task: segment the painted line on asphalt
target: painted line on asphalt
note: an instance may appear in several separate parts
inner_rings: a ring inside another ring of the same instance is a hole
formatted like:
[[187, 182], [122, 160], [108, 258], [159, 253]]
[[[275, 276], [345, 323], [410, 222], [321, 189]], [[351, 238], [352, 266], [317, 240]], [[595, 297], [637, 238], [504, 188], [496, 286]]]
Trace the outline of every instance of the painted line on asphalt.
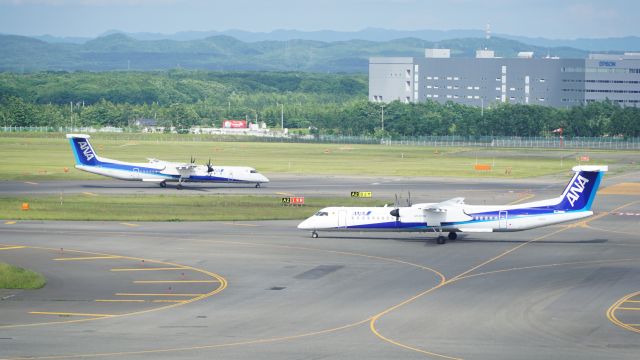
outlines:
[[95, 197], [99, 196], [98, 194], [90, 192], [83, 192], [81, 193], [88, 196], [92, 196]]
[[217, 283], [220, 281], [214, 280], [140, 280], [138, 281], [133, 281], [133, 283], [140, 284], [152, 284], [171, 283]]
[[196, 297], [204, 295], [205, 294], [191, 294], [169, 293], [117, 293], [114, 295], [119, 296], [139, 296], [144, 297], [148, 296], [152, 297], [157, 296], [178, 297]]
[[92, 317], [113, 317], [118, 315], [108, 314], [101, 314], [85, 313], [81, 313], [59, 312], [54, 312], [36, 311], [32, 311], [28, 314], [45, 315], [73, 316]]
[[32, 185], [38, 185], [38, 184], [37, 182], [26, 181], [23, 183], [27, 184]]
[[0, 248], [0, 252], [2, 250], [7, 250], [22, 249], [26, 247], [24, 246], [10, 246], [8, 247], [4, 247]]
[[136, 299], [96, 299], [95, 302], [136, 302], [141, 303], [146, 302], [146, 300]]
[[75, 261], [88, 260], [109, 259], [115, 259], [122, 258], [119, 256], [95, 256], [91, 257], [83, 257], [63, 258], [55, 258], [52, 260], [57, 261]]
[[140, 226], [139, 224], [129, 223], [124, 222], [120, 223], [120, 224], [131, 227], [136, 227]]
[[[80, 319], [51, 321], [46, 322], [19, 324], [0, 325], [0, 329], [31, 327], [49, 325], [77, 323], [111, 318], [145, 314], [153, 312], [171, 309], [205, 299], [221, 292], [228, 286], [226, 279], [219, 275], [206, 270], [189, 266], [185, 266], [174, 263], [127, 256], [113, 255], [102, 253], [73, 250], [65, 250], [70, 253], [95, 255], [96, 256], [117, 256], [122, 259], [146, 262], [149, 264], [160, 264], [174, 266], [167, 269], [175, 270], [177, 269], [194, 271], [211, 277], [217, 279], [219, 284], [215, 289], [203, 294], [196, 294], [196, 297], [184, 300], [179, 303], [160, 305], [157, 307], [119, 314], [92, 314], [97, 316], [92, 316], [88, 315]], [[50, 251], [58, 251], [58, 249], [46, 247], [34, 246], [25, 246], [25, 248]], [[46, 312], [49, 314], [54, 314], [70, 316], [80, 316], [79, 313], [62, 313]], [[8, 246], [8, 244], [0, 244], [0, 246]]]
[[606, 312], [606, 316], [611, 322], [620, 327], [628, 330], [633, 332], [640, 333], [640, 329], [636, 328], [637, 324], [628, 324], [622, 321], [616, 317], [616, 311], [623, 309], [619, 306], [626, 302], [630, 299], [640, 295], [640, 291], [626, 295], [620, 299], [610, 306]]
[[159, 271], [180, 270], [189, 270], [189, 268], [187, 267], [159, 267], [157, 268], [116, 268], [110, 269], [110, 271], [115, 272], [140, 271]]
[[13, 225], [17, 223], [17, 221], [7, 221], [3, 223], [6, 225]]

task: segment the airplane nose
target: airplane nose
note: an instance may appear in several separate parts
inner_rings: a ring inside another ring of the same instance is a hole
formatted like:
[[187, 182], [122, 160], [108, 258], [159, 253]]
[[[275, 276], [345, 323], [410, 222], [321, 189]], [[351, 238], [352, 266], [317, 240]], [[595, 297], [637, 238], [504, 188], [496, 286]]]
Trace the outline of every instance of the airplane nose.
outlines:
[[266, 176], [262, 175], [261, 176], [261, 182], [266, 183], [268, 183], [270, 181]]
[[312, 229], [311, 225], [310, 227], [310, 223], [309, 219], [306, 219], [297, 226], [298, 229], [305, 230]]

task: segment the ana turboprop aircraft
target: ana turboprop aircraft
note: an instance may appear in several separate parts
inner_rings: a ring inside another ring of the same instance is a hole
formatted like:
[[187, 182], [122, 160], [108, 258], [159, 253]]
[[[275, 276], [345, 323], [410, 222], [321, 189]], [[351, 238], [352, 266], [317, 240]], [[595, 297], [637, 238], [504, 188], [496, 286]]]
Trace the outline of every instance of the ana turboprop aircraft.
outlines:
[[181, 189], [184, 182], [246, 183], [251, 183], [258, 187], [263, 183], [268, 183], [269, 179], [250, 167], [226, 166], [213, 166], [210, 161], [204, 165], [195, 165], [193, 157], [190, 163], [184, 163], [168, 162], [150, 158], [148, 163], [130, 163], [104, 158], [97, 155], [89, 141], [90, 136], [81, 134], [66, 134], [70, 142], [75, 158], [77, 169], [92, 173], [123, 180], [152, 182], [166, 188], [166, 182], [177, 182], [177, 188]]
[[438, 234], [437, 243], [444, 244], [447, 239], [442, 233], [448, 232], [448, 239], [455, 240], [458, 232], [502, 232], [519, 231], [576, 220], [593, 215], [591, 207], [604, 172], [608, 170], [608, 166], [577, 166], [572, 169], [575, 173], [560, 197], [515, 205], [466, 205], [462, 196], [438, 203], [423, 203], [405, 207], [330, 207], [322, 209], [298, 225], [298, 229], [311, 230], [314, 238], [318, 237], [318, 231], [388, 231], [433, 232]]

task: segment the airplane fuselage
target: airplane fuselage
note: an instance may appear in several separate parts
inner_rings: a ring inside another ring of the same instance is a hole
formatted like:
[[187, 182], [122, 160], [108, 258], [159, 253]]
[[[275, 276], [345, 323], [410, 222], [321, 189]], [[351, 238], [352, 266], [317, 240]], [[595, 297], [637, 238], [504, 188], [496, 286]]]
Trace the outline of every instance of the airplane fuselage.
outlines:
[[543, 211], [537, 208], [518, 208], [479, 206], [468, 205], [463, 208], [464, 216], [454, 221], [444, 221], [436, 215], [423, 212], [420, 204], [413, 207], [404, 207], [398, 208], [401, 214], [398, 218], [389, 214], [394, 207], [330, 207], [322, 209], [312, 217], [297, 225], [299, 229], [318, 231], [358, 231], [393, 232], [496, 232], [519, 231], [581, 219], [593, 215], [592, 211], [583, 210], [577, 211], [565, 211], [553, 210]]

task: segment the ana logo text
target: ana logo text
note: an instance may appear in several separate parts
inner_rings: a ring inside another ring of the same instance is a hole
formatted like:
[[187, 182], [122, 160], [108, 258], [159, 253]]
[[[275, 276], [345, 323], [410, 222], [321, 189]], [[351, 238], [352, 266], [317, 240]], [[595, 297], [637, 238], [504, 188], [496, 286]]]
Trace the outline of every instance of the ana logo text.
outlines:
[[78, 142], [79, 145], [81, 150], [83, 153], [87, 161], [89, 161], [95, 157], [94, 152], [93, 154], [92, 150], [87, 142]]
[[373, 212], [371, 211], [355, 211], [354, 214], [354, 216], [368, 216]]
[[566, 196], [570, 203], [572, 207], [574, 206], [575, 202], [579, 199], [580, 195], [584, 190], [585, 186], [585, 184], [589, 182], [590, 181], [586, 178], [580, 175], [579, 174], [575, 182], [573, 183]]

